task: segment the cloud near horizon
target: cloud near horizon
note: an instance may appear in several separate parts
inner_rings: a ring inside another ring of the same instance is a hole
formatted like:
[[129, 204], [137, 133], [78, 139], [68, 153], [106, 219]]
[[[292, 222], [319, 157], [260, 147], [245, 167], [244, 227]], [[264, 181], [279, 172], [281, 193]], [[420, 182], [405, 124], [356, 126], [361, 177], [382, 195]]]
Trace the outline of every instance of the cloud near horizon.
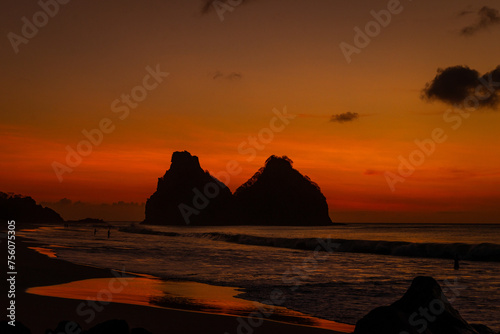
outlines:
[[118, 220], [121, 221], [141, 221], [144, 219], [145, 203], [129, 202], [125, 202], [121, 201], [112, 203], [90, 203], [79, 201], [75, 202], [66, 198], [64, 198], [56, 202], [40, 202], [41, 205], [51, 208], [57, 212], [66, 220], [75, 220], [87, 218], [99, 218], [108, 221]]
[[363, 175], [383, 175], [384, 173], [384, 171], [376, 170], [372, 169], [368, 169], [364, 171]]
[[342, 123], [351, 122], [359, 118], [361, 116], [357, 113], [349, 112], [344, 112], [346, 113], [335, 114], [331, 116], [330, 121], [331, 122]]
[[500, 102], [499, 98], [500, 88], [500, 65], [493, 70], [481, 76], [479, 72], [468, 67], [459, 65], [438, 70], [436, 75], [432, 81], [428, 82], [422, 92], [422, 98], [430, 101], [437, 100], [452, 105], [463, 103], [468, 99], [474, 99], [473, 102], [477, 101], [479, 107], [485, 107], [496, 108]]
[[[465, 27], [460, 31], [460, 34], [466, 36], [470, 36], [478, 32], [478, 31], [486, 29], [491, 26], [500, 24], [500, 13], [497, 9], [485, 6], [478, 10], [477, 12], [478, 17], [475, 23]], [[468, 11], [464, 11], [459, 14], [461, 16], [466, 15], [473, 12]]]

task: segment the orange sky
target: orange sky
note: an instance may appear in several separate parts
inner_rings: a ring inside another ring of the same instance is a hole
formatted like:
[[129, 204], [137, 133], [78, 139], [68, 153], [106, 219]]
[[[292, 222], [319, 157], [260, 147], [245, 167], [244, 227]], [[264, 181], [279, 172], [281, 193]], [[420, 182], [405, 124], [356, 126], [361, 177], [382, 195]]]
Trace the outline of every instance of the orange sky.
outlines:
[[[337, 221], [444, 222], [500, 222], [500, 157], [498, 153], [500, 120], [498, 111], [484, 109], [476, 111], [455, 130], [442, 118], [449, 106], [440, 102], [429, 103], [420, 99], [420, 92], [435, 75], [437, 69], [463, 64], [484, 73], [498, 66], [500, 25], [488, 27], [471, 36], [460, 36], [460, 29], [475, 22], [478, 10], [484, 6], [500, 9], [496, 1], [401, 1], [402, 11], [348, 64], [339, 47], [340, 42], [353, 43], [354, 28], [373, 20], [370, 11], [386, 9], [388, 1], [288, 1], [284, 0], [252, 1], [225, 13], [222, 23], [214, 10], [203, 15], [200, 10], [202, 1], [115, 1], [103, 3], [70, 2], [15, 53], [8, 38], [3, 38], [0, 53], [2, 64], [0, 132], [1, 143], [0, 191], [28, 194], [40, 202], [55, 202], [63, 198], [91, 203], [144, 202], [155, 190], [157, 180], [169, 166], [172, 151], [187, 150], [199, 157], [203, 168], [215, 174], [224, 169], [228, 161], [236, 160], [243, 169], [229, 184], [232, 190], [247, 180], [271, 154], [290, 156], [297, 169], [319, 184], [329, 203], [332, 218]], [[392, 191], [384, 175], [385, 171], [398, 172], [399, 156], [407, 158], [416, 148], [414, 140], [429, 139], [434, 128], [441, 128], [447, 137], [414, 173]], [[81, 131], [95, 129], [103, 118], [109, 118], [115, 127], [89, 155], [59, 182], [52, 166], [54, 161], [65, 163], [66, 146], [75, 148], [84, 138]], [[157, 65], [168, 74], [123, 121], [110, 105], [142, 83], [148, 66], [154, 69]], [[238, 149], [239, 145], [266, 128], [275, 115], [273, 109], [283, 110], [285, 105], [290, 114], [298, 115], [250, 161]], [[34, 2], [24, 0], [8, 5], [0, 20], [3, 34], [21, 33], [23, 15], [31, 18], [41, 8]], [[329, 122], [330, 116], [347, 112], [359, 113], [360, 119], [345, 123]]]

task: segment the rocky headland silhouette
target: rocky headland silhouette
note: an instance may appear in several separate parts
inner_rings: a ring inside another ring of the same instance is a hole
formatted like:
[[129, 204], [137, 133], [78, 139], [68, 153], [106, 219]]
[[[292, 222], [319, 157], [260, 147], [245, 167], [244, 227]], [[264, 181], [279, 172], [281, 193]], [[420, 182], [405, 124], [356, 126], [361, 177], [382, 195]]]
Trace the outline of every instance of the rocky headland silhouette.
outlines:
[[0, 192], [0, 218], [4, 220], [14, 220], [18, 223], [63, 223], [64, 221], [62, 217], [58, 213], [51, 209], [37, 204], [33, 198], [17, 194]]

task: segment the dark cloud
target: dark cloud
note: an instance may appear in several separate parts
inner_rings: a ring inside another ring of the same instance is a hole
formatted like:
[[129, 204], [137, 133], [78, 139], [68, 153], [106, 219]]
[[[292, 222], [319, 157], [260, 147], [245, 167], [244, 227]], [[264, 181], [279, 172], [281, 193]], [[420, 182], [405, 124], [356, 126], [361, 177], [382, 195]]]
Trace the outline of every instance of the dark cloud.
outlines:
[[241, 72], [233, 72], [227, 73], [227, 74], [221, 71], [218, 70], [214, 72], [209, 75], [215, 80], [220, 79], [237, 80], [242, 79], [243, 75], [242, 76]]
[[500, 82], [500, 66], [482, 76], [477, 71], [465, 66], [455, 66], [444, 69], [438, 69], [437, 75], [431, 82], [427, 83], [422, 93], [422, 98], [430, 100], [438, 100], [451, 105], [464, 103], [469, 98], [480, 107], [490, 107], [494, 108], [499, 104]]
[[[472, 35], [479, 31], [487, 28], [494, 25], [500, 24], [500, 13], [497, 9], [484, 6], [477, 13], [478, 17], [475, 23], [465, 27], [461, 31], [461, 35]], [[460, 14], [464, 15], [468, 14], [468, 11], [465, 11]]]
[[345, 113], [335, 114], [331, 116], [330, 121], [331, 122], [343, 123], [353, 121], [359, 118], [359, 113], [347, 112]]
[[451, 104], [462, 102], [478, 84], [479, 73], [465, 66], [456, 66], [443, 69], [439, 69], [437, 74], [433, 81], [427, 84], [423, 94], [430, 99], [438, 99]]

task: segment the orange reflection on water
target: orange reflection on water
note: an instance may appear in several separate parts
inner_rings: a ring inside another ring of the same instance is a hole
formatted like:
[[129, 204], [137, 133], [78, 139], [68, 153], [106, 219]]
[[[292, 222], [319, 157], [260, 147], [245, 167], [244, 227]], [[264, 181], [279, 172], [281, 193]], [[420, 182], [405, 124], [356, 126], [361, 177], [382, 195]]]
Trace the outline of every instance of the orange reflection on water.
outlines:
[[57, 258], [56, 253], [52, 250], [47, 248], [39, 247], [28, 247], [28, 248], [36, 251], [41, 254], [45, 255], [51, 258]]
[[124, 277], [117, 277], [113, 278], [106, 278], [90, 279], [78, 281], [57, 285], [29, 288], [26, 292], [31, 294], [54, 297], [83, 300], [90, 300], [150, 306], [150, 298], [155, 297], [162, 296], [164, 292], [160, 289], [161, 281], [156, 280], [156, 282], [146, 278]]
[[250, 313], [264, 311], [270, 313], [266, 317], [271, 320], [304, 325], [328, 329], [349, 333], [353, 331], [354, 326], [316, 318], [279, 306], [271, 306], [234, 297], [240, 293], [237, 288], [215, 286], [194, 282], [166, 282], [153, 277], [142, 277], [123, 277], [91, 279], [50, 286], [28, 288], [27, 293], [45, 296], [83, 300], [90, 300], [138, 305], [162, 308], [170, 308], [190, 311], [247, 317]]

